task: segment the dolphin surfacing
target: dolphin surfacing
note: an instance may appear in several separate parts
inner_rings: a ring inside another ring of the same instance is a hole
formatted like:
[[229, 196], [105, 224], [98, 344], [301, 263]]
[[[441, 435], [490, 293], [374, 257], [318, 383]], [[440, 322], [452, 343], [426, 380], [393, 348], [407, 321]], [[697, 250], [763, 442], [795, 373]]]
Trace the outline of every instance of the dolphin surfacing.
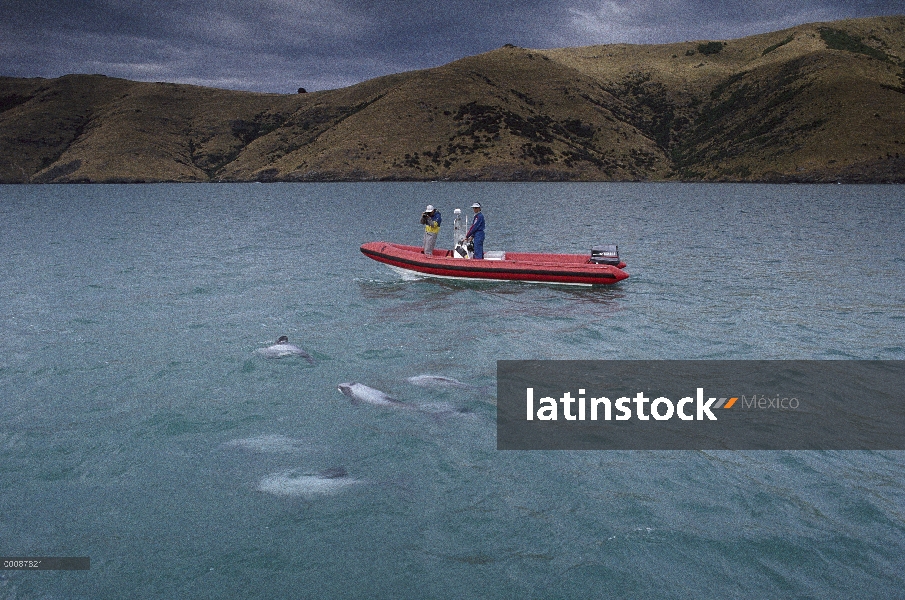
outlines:
[[297, 346], [289, 343], [287, 336], [280, 336], [277, 343], [265, 348], [260, 348], [254, 352], [264, 358], [275, 359], [292, 356], [300, 356], [304, 358], [311, 364], [315, 364], [314, 359], [306, 352]]
[[378, 406], [404, 408], [416, 408], [390, 396], [384, 392], [357, 382], [339, 383], [336, 389], [350, 398], [353, 404], [357, 404], [363, 402]]

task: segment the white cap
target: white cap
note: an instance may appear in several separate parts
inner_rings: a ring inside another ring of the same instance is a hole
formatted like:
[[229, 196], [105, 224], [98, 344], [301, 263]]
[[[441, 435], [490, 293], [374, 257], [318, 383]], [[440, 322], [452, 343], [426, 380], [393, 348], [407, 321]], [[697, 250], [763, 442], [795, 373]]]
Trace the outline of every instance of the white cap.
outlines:
[[476, 202], [470, 207], [473, 208], [481, 208], [481, 204]]
[[461, 209], [457, 208], [452, 212], [455, 214], [461, 214]]
[[433, 205], [428, 204], [425, 210], [425, 212], [430, 212], [434, 210], [434, 209]]

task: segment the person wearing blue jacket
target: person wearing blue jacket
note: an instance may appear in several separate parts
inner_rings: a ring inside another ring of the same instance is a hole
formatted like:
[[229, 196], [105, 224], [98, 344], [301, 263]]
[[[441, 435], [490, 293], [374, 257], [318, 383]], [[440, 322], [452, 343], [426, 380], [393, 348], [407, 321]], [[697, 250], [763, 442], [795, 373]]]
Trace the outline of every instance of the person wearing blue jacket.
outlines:
[[474, 247], [473, 254], [474, 259], [484, 259], [483, 243], [485, 238], [485, 222], [484, 217], [481, 211], [481, 204], [476, 202], [472, 206], [474, 213], [474, 220], [466, 235], [466, 239], [473, 242]]

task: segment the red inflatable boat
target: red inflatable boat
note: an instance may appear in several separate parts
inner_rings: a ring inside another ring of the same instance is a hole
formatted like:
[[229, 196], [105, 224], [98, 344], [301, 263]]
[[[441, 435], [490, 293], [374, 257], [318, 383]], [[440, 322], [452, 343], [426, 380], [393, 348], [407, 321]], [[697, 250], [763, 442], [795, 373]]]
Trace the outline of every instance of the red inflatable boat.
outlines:
[[361, 246], [361, 251], [368, 257], [397, 269], [434, 277], [501, 281], [506, 280], [575, 285], [601, 285], [612, 284], [627, 278], [629, 274], [622, 270], [626, 265], [618, 259], [618, 250], [615, 245], [595, 247], [590, 255], [499, 252], [486, 252], [483, 261], [461, 257], [451, 250], [435, 249], [432, 256], [426, 256], [421, 247], [382, 242], [370, 242]]

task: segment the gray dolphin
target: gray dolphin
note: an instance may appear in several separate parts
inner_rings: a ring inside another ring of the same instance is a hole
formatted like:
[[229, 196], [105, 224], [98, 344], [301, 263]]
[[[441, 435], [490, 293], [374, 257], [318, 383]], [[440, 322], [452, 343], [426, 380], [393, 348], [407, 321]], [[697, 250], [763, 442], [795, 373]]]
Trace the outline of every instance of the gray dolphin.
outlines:
[[445, 403], [425, 405], [421, 406], [400, 401], [390, 396], [384, 392], [357, 382], [351, 383], [342, 383], [338, 385], [337, 389], [350, 398], [353, 404], [364, 402], [379, 406], [408, 409], [436, 417], [457, 414], [467, 414], [472, 412], [465, 408], [457, 408]]
[[416, 407], [400, 401], [390, 396], [384, 392], [357, 382], [339, 383], [336, 389], [350, 398], [353, 404], [357, 404], [363, 402], [379, 406], [395, 407], [400, 408], [416, 408]]
[[442, 387], [465, 388], [473, 387], [453, 378], [449, 377], [433, 375], [419, 375], [410, 377], [406, 380], [413, 385], [421, 387]]
[[336, 467], [332, 467], [319, 472], [317, 475], [323, 479], [335, 479], [347, 477], [348, 473], [346, 469], [341, 466]]
[[426, 388], [453, 388], [462, 390], [467, 392], [486, 393], [491, 394], [495, 392], [495, 387], [478, 386], [460, 381], [450, 377], [434, 375], [424, 375], [419, 375], [407, 378], [408, 382], [413, 385]]
[[316, 496], [334, 494], [347, 487], [361, 483], [361, 481], [348, 476], [346, 469], [342, 467], [334, 467], [315, 474], [300, 473], [294, 470], [281, 471], [270, 475], [261, 480], [257, 487], [259, 491], [281, 496], [290, 496], [310, 498]]
[[266, 358], [276, 359], [291, 356], [299, 356], [303, 357], [311, 364], [315, 364], [314, 359], [306, 352], [300, 348], [294, 345], [289, 343], [287, 336], [283, 335], [278, 338], [277, 343], [266, 348], [261, 348], [255, 351], [255, 353]]

